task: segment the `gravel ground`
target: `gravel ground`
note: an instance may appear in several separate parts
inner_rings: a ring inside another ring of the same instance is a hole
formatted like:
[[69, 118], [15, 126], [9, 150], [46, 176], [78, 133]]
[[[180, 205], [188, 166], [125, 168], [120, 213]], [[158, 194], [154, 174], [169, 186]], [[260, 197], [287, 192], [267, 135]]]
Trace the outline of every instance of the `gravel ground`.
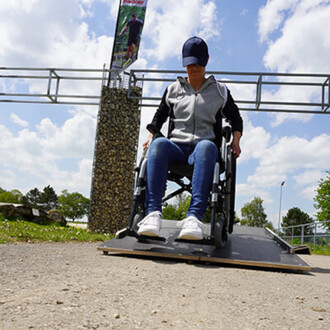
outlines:
[[190, 264], [168, 260], [157, 260], [118, 256], [106, 256], [97, 250], [98, 244], [22, 244], [0, 245], [0, 329], [180, 329], [329, 329], [330, 321], [330, 256], [301, 256], [312, 268], [312, 272], [303, 274], [246, 268], [231, 267], [218, 265]]

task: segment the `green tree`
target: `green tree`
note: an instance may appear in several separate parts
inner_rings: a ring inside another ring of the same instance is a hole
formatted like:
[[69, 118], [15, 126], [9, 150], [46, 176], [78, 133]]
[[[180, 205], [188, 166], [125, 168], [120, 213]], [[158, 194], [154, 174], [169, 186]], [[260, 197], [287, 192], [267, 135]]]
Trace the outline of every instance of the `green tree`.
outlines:
[[[191, 200], [191, 196], [186, 197], [182, 194], [181, 194], [177, 196], [177, 200], [175, 205], [170, 204], [164, 208], [163, 207], [162, 214], [163, 218], [166, 219], [178, 220], [182, 220], [186, 217], [190, 204]], [[207, 208], [202, 222], [206, 222], [204, 223], [210, 222], [211, 216], [211, 212], [209, 208]]]
[[244, 225], [256, 227], [264, 227], [268, 224], [267, 220], [267, 216], [265, 213], [263, 205], [263, 201], [260, 197], [256, 197], [250, 202], [245, 204], [241, 209], [241, 214], [242, 218], [241, 221], [241, 225]]
[[16, 189], [9, 191], [5, 191], [1, 189], [0, 194], [0, 202], [7, 203], [21, 204], [21, 199], [23, 195], [20, 191]]
[[40, 205], [41, 193], [37, 187], [33, 189], [32, 189], [28, 192], [22, 197], [22, 201], [24, 205], [34, 208], [39, 208]]
[[32, 189], [24, 196], [22, 196], [22, 200], [23, 204], [33, 208], [35, 208], [43, 210], [48, 211], [52, 209], [56, 209], [57, 205], [58, 205], [57, 198], [58, 198], [56, 194], [54, 189], [49, 185], [45, 187], [44, 186], [43, 191], [39, 191], [39, 189], [37, 188]]
[[70, 193], [66, 190], [63, 190], [58, 198], [59, 210], [63, 216], [74, 221], [77, 219], [81, 219], [83, 217], [88, 214], [89, 204], [89, 199], [85, 197], [81, 194], [77, 192]]
[[[294, 208], [289, 209], [286, 215], [283, 217], [282, 222], [282, 227], [284, 227], [300, 225], [313, 222], [313, 219], [306, 213], [301, 210], [297, 207], [292, 207]], [[312, 227], [308, 226], [304, 226], [304, 234], [306, 235], [310, 235], [314, 232], [313, 231]], [[301, 227], [296, 227], [298, 228], [294, 228], [294, 235], [301, 235]], [[285, 235], [290, 235], [292, 234], [292, 230], [293, 229], [289, 228], [284, 230]]]
[[42, 209], [48, 211], [52, 209], [56, 209], [58, 204], [58, 200], [57, 202], [58, 197], [54, 189], [49, 185], [45, 187], [44, 187], [43, 191], [40, 195], [40, 199], [39, 203]]
[[268, 221], [266, 225], [264, 226], [267, 228], [272, 229], [270, 230], [275, 231], [275, 229], [271, 221]]
[[166, 219], [176, 220], [180, 220], [184, 219], [188, 210], [190, 204], [191, 198], [191, 196], [185, 197], [181, 194], [182, 195], [177, 196], [177, 200], [175, 205], [170, 204], [164, 208], [163, 207], [162, 214], [163, 218]]
[[163, 208], [162, 212], [162, 216], [164, 219], [179, 220], [180, 220], [180, 217], [178, 215], [177, 208], [178, 207], [172, 204], [170, 204]]
[[[315, 203], [314, 206], [317, 210], [319, 210], [316, 215], [317, 220], [323, 222], [330, 220], [330, 170], [329, 170], [325, 172], [327, 173], [327, 175], [325, 179], [321, 179], [319, 182], [319, 186], [316, 190], [316, 195], [314, 198]], [[323, 227], [329, 229], [330, 231], [330, 223], [328, 222], [329, 223], [324, 223]]]
[[237, 215], [235, 210], [234, 215], [234, 224], [237, 224], [241, 222], [241, 220]]

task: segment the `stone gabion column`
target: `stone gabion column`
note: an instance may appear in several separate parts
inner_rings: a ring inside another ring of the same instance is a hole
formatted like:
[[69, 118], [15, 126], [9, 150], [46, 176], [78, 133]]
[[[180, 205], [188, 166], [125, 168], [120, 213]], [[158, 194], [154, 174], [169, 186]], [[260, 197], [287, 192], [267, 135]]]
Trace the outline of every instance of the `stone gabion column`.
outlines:
[[[138, 144], [138, 139], [140, 123], [140, 112], [138, 100], [127, 99], [127, 90], [122, 88], [111, 88], [103, 86], [102, 90], [101, 101], [98, 118], [96, 138], [94, 154], [93, 173], [91, 191], [89, 219], [88, 226], [90, 230], [98, 232], [106, 232], [113, 233], [127, 226], [132, 200], [134, 181], [134, 169]], [[131, 92], [131, 95], [141, 95], [141, 89], [135, 86]]]

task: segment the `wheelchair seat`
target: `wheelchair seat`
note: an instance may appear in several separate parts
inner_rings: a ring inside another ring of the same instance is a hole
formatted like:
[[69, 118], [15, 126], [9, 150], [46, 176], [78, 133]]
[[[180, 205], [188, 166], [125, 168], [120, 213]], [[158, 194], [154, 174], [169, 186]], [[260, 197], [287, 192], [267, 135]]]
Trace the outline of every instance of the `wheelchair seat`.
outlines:
[[[171, 177], [180, 179], [181, 178], [186, 177], [190, 180], [192, 179], [193, 171], [193, 165], [183, 164], [169, 164], [168, 168], [169, 174], [168, 174], [170, 179]], [[224, 160], [221, 160], [220, 165], [220, 174], [224, 173], [226, 168], [225, 169], [226, 165]]]
[[191, 179], [193, 174], [193, 167], [192, 165], [184, 164], [170, 164], [168, 167], [169, 175], [170, 177], [181, 178], [186, 177], [189, 179]]

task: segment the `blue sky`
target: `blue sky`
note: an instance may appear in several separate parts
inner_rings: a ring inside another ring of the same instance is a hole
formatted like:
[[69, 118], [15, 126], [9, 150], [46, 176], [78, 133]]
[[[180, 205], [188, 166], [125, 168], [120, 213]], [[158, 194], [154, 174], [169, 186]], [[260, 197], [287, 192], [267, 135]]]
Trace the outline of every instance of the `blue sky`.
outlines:
[[[210, 54], [210, 61], [207, 69], [211, 71], [330, 73], [330, 0], [233, 0], [229, 1], [187, 0], [149, 0], [138, 61], [134, 64], [133, 68], [149, 69], [182, 70], [180, 53], [183, 42], [192, 35], [199, 35], [208, 42]], [[71, 106], [0, 103], [0, 187], [7, 190], [18, 189], [25, 193], [35, 187], [42, 189], [49, 184], [54, 187], [58, 194], [64, 189], [80, 192], [89, 197], [97, 111], [97, 106]], [[312, 216], [314, 212], [313, 199], [318, 182], [330, 167], [330, 119], [329, 115], [277, 114], [242, 112], [245, 129], [242, 141], [242, 154], [238, 163], [237, 210], [257, 196], [262, 197], [268, 218], [277, 226], [279, 206], [280, 183], [284, 180], [282, 207], [283, 216], [291, 207], [297, 206]], [[102, 68], [104, 63], [109, 64], [119, 1], [101, 0], [13, 0], [0, 2], [0, 67], [19, 67]], [[10, 85], [0, 79], [0, 91], [43, 91], [44, 86], [28, 83]], [[142, 127], [150, 120], [156, 109], [150, 108], [142, 110]], [[161, 96], [164, 86], [146, 86], [145, 93]], [[249, 95], [250, 91], [242, 87], [231, 89], [234, 98]], [[291, 92], [282, 90], [271, 93], [269, 97], [279, 100]], [[303, 95], [298, 95], [299, 99], [312, 100], [312, 93], [308, 92]], [[139, 141], [146, 139], [147, 132], [142, 128]], [[91, 88], [87, 85], [77, 87], [85, 91]]]

